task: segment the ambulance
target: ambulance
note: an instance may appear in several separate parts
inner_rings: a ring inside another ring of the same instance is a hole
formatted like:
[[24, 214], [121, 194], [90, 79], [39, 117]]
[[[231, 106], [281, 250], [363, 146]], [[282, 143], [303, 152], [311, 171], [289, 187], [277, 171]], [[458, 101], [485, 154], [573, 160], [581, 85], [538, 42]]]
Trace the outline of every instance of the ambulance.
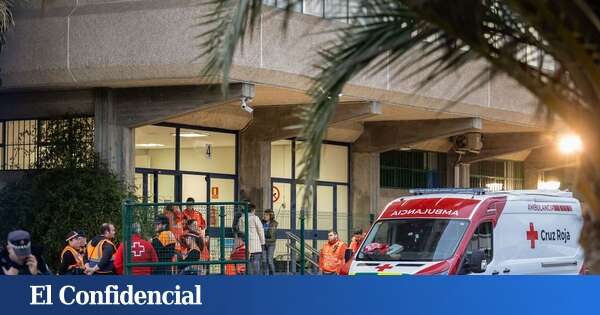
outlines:
[[414, 190], [414, 196], [398, 198], [387, 205], [372, 226], [359, 249], [353, 256], [347, 255], [347, 262], [340, 273], [351, 275], [375, 274], [380, 275], [475, 275], [579, 275], [583, 269], [583, 251], [578, 242], [582, 224], [581, 204], [570, 192], [558, 191], [526, 191], [490, 192], [483, 190]]

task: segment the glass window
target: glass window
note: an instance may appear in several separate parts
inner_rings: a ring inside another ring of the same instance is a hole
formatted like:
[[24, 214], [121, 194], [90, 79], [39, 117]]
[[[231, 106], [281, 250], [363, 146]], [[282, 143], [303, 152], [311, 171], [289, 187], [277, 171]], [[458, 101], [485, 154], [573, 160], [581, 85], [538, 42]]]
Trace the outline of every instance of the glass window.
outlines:
[[215, 178], [211, 178], [211, 193], [210, 198], [211, 202], [233, 202], [235, 199], [235, 185], [234, 180], [230, 179]]
[[[308, 208], [303, 202], [304, 195], [304, 189], [305, 185], [297, 184], [296, 187], [296, 226], [297, 230], [300, 230], [300, 218], [302, 213], [302, 209], [304, 209], [305, 223], [305, 230], [312, 229], [313, 227], [313, 214], [312, 207]], [[312, 198], [311, 200], [311, 206], [312, 204]]]
[[143, 196], [143, 174], [137, 173], [135, 175], [135, 196], [140, 198], [140, 201]]
[[473, 251], [478, 249], [483, 251], [484, 255], [484, 260], [488, 263], [492, 261], [493, 255], [493, 236], [492, 232], [493, 230], [493, 226], [491, 222], [485, 222], [481, 223], [475, 231], [471, 239], [467, 253], [472, 253]]
[[207, 198], [206, 185], [207, 185], [206, 176], [198, 175], [182, 174], [182, 200], [186, 200], [190, 197], [194, 199], [197, 202], [206, 202]]
[[271, 177], [278, 178], [291, 178], [292, 166], [292, 146], [292, 141], [288, 140], [282, 140], [278, 141], [272, 142], [271, 147]]
[[135, 159], [136, 167], [143, 168], [166, 169], [172, 170], [175, 169], [175, 158], [176, 132], [175, 128], [155, 126], [145, 126], [135, 129], [135, 141], [136, 155]]
[[341, 182], [348, 182], [348, 146], [325, 144], [322, 147], [320, 167], [320, 174], [319, 179], [324, 181]]
[[448, 259], [453, 255], [468, 226], [469, 222], [465, 220], [427, 219], [410, 219], [406, 220], [388, 220], [377, 222], [367, 237], [356, 259], [361, 260], [410, 261], [436, 261]]
[[167, 175], [159, 174], [158, 177], [158, 202], [164, 202], [175, 201], [175, 183], [173, 175]]
[[341, 239], [348, 243], [350, 241], [348, 229], [348, 187], [343, 185], [337, 185], [337, 231]]
[[329, 230], [333, 229], [333, 186], [317, 186], [317, 212], [317, 229], [322, 230]]
[[[348, 147], [343, 145], [323, 144], [321, 149], [320, 170], [318, 179], [322, 181], [327, 181], [344, 183], [348, 183]], [[305, 151], [303, 141], [296, 141], [296, 177], [298, 178], [302, 170], [301, 162]]]
[[[287, 0], [276, 0], [276, 6], [279, 8], [285, 8], [289, 5]], [[292, 9], [293, 11], [298, 12], [302, 12], [302, 4], [299, 2], [295, 1], [294, 6]]]
[[37, 152], [37, 120], [19, 120], [17, 121], [10, 121], [6, 122], [7, 134], [7, 141], [5, 145], [7, 151], [6, 156], [6, 169], [12, 170], [25, 169], [30, 169], [35, 168], [35, 164]]
[[305, 0], [302, 2], [303, 6], [303, 13], [305, 14], [317, 16], [322, 17], [323, 15], [323, 0]]
[[305, 148], [304, 146], [304, 142], [302, 141], [296, 141], [295, 144], [296, 148], [295, 149], [295, 174], [296, 178], [299, 178], [301, 173], [302, 173], [303, 168], [302, 161], [304, 157]]
[[289, 229], [291, 220], [290, 221], [291, 195], [291, 185], [287, 183], [279, 183], [275, 182], [273, 185], [273, 210], [275, 215], [275, 219], [278, 223], [278, 228], [285, 229]]
[[470, 164], [470, 186], [474, 188], [489, 188], [493, 190], [507, 190], [522, 189], [524, 180], [523, 163], [524, 162], [500, 160], [488, 160]]
[[402, 151], [394, 150], [386, 152], [380, 154], [380, 183], [381, 187], [397, 188], [411, 189], [409, 188], [438, 188], [445, 187], [446, 183], [446, 170], [447, 156], [445, 153], [418, 151]]
[[348, 0], [324, 0], [325, 6], [325, 17], [330, 18], [337, 18], [344, 22], [347, 17], [348, 13]]
[[228, 174], [235, 174], [235, 160], [236, 152], [235, 134], [207, 131], [187, 129], [180, 129], [180, 167], [182, 171], [191, 171], [215, 173]]

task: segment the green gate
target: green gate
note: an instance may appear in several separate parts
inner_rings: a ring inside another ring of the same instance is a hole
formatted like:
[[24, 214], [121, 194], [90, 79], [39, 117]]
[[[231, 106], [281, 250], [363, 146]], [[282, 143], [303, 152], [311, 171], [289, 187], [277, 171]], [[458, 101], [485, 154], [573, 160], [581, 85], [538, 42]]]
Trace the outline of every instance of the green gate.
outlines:
[[[131, 274], [134, 267], [151, 267], [154, 274], [233, 274], [245, 274], [248, 269], [249, 261], [249, 255], [247, 250], [242, 250], [241, 246], [248, 243], [248, 202], [191, 203], [183, 202], [153, 203], [136, 203], [126, 202], [123, 207], [122, 216], [123, 224], [122, 239], [124, 251], [123, 256], [123, 268], [124, 274]], [[159, 262], [134, 262], [132, 256], [136, 250], [130, 246], [134, 234], [143, 239], [151, 242], [159, 258]], [[155, 224], [155, 220], [159, 215], [166, 216], [169, 221], [169, 228], [160, 231], [163, 226]], [[232, 229], [235, 216], [243, 218], [243, 226], [237, 233]], [[199, 259], [190, 260], [192, 248], [202, 248]], [[194, 230], [194, 223], [188, 228], [186, 219], [194, 218], [199, 229]], [[177, 208], [181, 211], [182, 215], [177, 215]], [[205, 222], [204, 228], [201, 225], [202, 218]], [[173, 246], [175, 250], [169, 259]], [[233, 253], [236, 259], [231, 259]]]

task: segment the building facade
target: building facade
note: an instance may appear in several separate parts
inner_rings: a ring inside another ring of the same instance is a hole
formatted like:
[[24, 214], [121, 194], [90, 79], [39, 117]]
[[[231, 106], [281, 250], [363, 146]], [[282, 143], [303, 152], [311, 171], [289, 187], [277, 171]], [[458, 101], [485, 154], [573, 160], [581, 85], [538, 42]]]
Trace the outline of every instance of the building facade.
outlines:
[[[547, 170], [560, 175], [562, 167], [575, 165], [555, 153], [550, 135], [561, 126], [548, 124], [531, 95], [507, 77], [497, 77], [456, 103], [465, 86], [484, 66], [475, 62], [427, 89], [418, 91], [419, 76], [407, 80], [392, 77], [390, 68], [373, 75], [358, 75], [346, 88], [329, 127], [321, 158], [321, 168], [311, 208], [305, 210], [299, 201], [303, 185], [298, 179], [303, 148], [299, 134], [297, 112], [312, 102], [306, 93], [315, 74], [316, 50], [333, 35], [324, 31], [340, 26], [342, 22], [324, 20], [322, 16], [351, 14], [354, 1], [336, 5], [325, 1], [306, 1], [290, 19], [287, 37], [281, 34], [282, 17], [267, 9], [254, 33], [236, 56], [226, 97], [222, 94], [219, 85], [199, 76], [204, 65], [195, 36], [203, 31], [194, 21], [206, 11], [191, 0], [62, 0], [50, 2], [42, 11], [40, 1], [29, 1], [15, 9], [16, 26], [9, 32], [7, 44], [0, 58], [2, 85], [0, 92], [0, 183], [14, 180], [35, 163], [36, 133], [43, 121], [74, 114], [94, 120], [94, 146], [111, 168], [135, 188], [141, 199], [151, 202], [177, 201], [192, 197], [197, 201], [231, 201], [249, 198], [261, 209], [273, 208], [283, 230], [296, 231], [303, 211], [312, 243], [318, 247], [330, 229], [336, 229], [347, 241], [352, 229], [369, 227], [369, 220], [390, 200], [406, 193], [409, 188], [431, 187], [499, 187], [503, 189], [535, 188]], [[240, 99], [251, 100], [252, 114], [240, 108]]]

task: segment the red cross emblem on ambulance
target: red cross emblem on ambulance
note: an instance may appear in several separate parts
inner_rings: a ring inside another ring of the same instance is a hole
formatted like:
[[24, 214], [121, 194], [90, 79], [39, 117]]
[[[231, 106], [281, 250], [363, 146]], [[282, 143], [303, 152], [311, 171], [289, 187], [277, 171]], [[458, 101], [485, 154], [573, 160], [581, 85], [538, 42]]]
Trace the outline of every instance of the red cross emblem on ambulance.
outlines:
[[376, 267], [377, 271], [382, 272], [386, 270], [387, 269], [392, 269], [393, 267], [392, 265], [388, 264], [383, 264], [385, 265], [380, 265]]
[[535, 247], [535, 241], [538, 240], [538, 231], [535, 230], [534, 227], [533, 223], [529, 223], [529, 229], [530, 230], [526, 231], [526, 239], [530, 241], [531, 245], [531, 248], [534, 249]]

